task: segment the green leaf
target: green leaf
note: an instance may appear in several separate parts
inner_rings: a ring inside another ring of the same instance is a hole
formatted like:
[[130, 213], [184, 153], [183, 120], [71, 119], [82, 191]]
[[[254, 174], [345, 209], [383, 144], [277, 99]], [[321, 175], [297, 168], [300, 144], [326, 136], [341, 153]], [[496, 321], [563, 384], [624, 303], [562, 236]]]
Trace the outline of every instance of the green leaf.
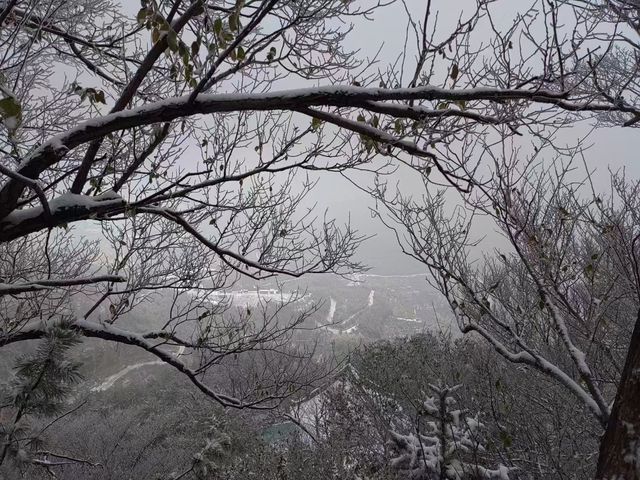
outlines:
[[193, 72], [193, 65], [189, 64], [188, 63], [185, 67], [184, 76], [185, 74], [185, 79], [187, 82], [188, 83], [191, 81]]
[[187, 63], [190, 57], [189, 49], [187, 47], [184, 43], [180, 41], [178, 45], [178, 51], [179, 55], [183, 58], [183, 63]]
[[14, 132], [20, 125], [22, 120], [22, 106], [14, 96], [10, 96], [0, 100], [0, 116], [4, 124], [10, 132]]
[[10, 96], [0, 100], [0, 114], [4, 118], [17, 116], [17, 115], [21, 114], [21, 106], [15, 97]]
[[191, 53], [192, 57], [198, 56], [196, 55], [198, 54], [200, 47], [200, 41], [193, 41], [191, 45]]
[[137, 22], [139, 25], [143, 25], [145, 22], [149, 12], [147, 8], [141, 8], [137, 14], [136, 18]]
[[271, 47], [267, 55], [267, 59], [268, 61], [272, 61], [274, 60], [277, 53], [277, 51], [275, 47]]
[[216, 19], [213, 24], [213, 30], [215, 34], [219, 36], [222, 31], [223, 27], [223, 22], [221, 18], [216, 18]]
[[322, 120], [319, 119], [314, 117], [311, 122], [312, 129], [314, 130], [314, 131], [319, 129], [322, 124]]
[[94, 94], [93, 98], [95, 102], [104, 104], [106, 105], [105, 93], [101, 90], [99, 90]]
[[242, 48], [244, 47], [239, 46], [236, 53], [236, 57], [238, 61], [242, 61], [246, 58], [246, 54], [244, 49]]
[[229, 18], [229, 27], [232, 31], [236, 31], [236, 33], [239, 29], [239, 17], [237, 12], [234, 12]]
[[457, 80], [459, 73], [459, 67], [457, 64], [453, 64], [450, 74], [450, 76], [454, 81]]
[[510, 435], [506, 432], [501, 430], [500, 434], [500, 438], [505, 448], [507, 448], [511, 447], [512, 443], [512, 439]]
[[151, 34], [152, 41], [154, 44], [157, 43], [160, 38], [160, 33], [158, 29], [157, 28], [153, 28]]
[[158, 26], [159, 30], [163, 32], [168, 32], [172, 30], [172, 29], [169, 23], [163, 17], [157, 16], [156, 15], [156, 19]]
[[177, 34], [174, 30], [170, 30], [167, 34], [167, 40], [168, 48], [174, 53], [178, 51], [179, 45]]

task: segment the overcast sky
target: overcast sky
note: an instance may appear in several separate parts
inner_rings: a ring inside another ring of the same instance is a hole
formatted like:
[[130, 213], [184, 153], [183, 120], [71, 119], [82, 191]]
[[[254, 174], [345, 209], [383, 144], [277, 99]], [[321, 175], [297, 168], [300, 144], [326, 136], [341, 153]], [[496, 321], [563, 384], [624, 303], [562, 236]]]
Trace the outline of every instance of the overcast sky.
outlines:
[[[378, 272], [387, 273], [422, 272], [424, 267], [401, 253], [394, 236], [369, 215], [372, 202], [365, 194], [355, 189], [346, 181], [334, 176], [321, 183], [318, 188], [318, 195], [328, 198], [329, 207], [339, 216], [351, 212], [351, 221], [362, 233], [376, 235], [361, 248], [361, 257]], [[615, 171], [625, 168], [630, 178], [637, 178], [640, 174], [640, 163], [637, 159], [637, 152], [640, 145], [640, 130], [620, 127], [599, 129], [592, 132], [590, 124], [586, 123], [561, 132], [558, 136], [558, 141], [571, 146], [591, 131], [586, 143], [589, 147], [585, 158], [590, 169], [597, 169], [593, 178], [596, 189], [606, 192], [609, 185], [608, 169]], [[378, 12], [374, 21], [357, 23], [349, 44], [371, 56], [382, 46], [380, 64], [392, 62], [403, 47], [406, 18], [397, 6], [392, 6]], [[432, 0], [432, 8], [439, 13], [439, 24], [444, 31], [456, 22], [461, 12], [471, 13], [475, 0]], [[531, 2], [522, 0], [500, 3], [501, 7], [494, 16], [497, 25], [506, 28], [511, 22], [516, 11]], [[404, 191], [419, 195], [422, 191], [421, 183], [416, 178], [415, 172], [405, 168], [396, 174]], [[483, 247], [500, 245], [501, 241], [492, 224], [479, 222], [476, 235], [486, 237]], [[407, 4], [421, 17], [424, 13], [426, 0], [408, 0]], [[512, 8], [502, 8], [508, 4]]]
[[[337, 174], [323, 175], [313, 197], [321, 209], [327, 208], [331, 216], [343, 221], [349, 220], [362, 234], [375, 236], [361, 247], [359, 257], [377, 273], [412, 273], [426, 271], [423, 266], [402, 254], [392, 233], [370, 216], [370, 209], [373, 205], [370, 198]], [[354, 24], [354, 29], [348, 40], [348, 46], [371, 58], [379, 51], [378, 64], [381, 70], [394, 61], [404, 47], [406, 22], [406, 15], [400, 5], [396, 4], [379, 10], [371, 21], [359, 20]], [[640, 170], [634, 155], [637, 149], [639, 130], [619, 127], [596, 130], [591, 134], [587, 143], [591, 146], [587, 153], [588, 168], [596, 168], [598, 174], [594, 177], [596, 189], [606, 190], [608, 183], [607, 169], [618, 170], [625, 167], [630, 177], [637, 178]], [[439, 27], [442, 32], [450, 30], [461, 14], [465, 17], [472, 12], [476, 0], [432, 0], [432, 12], [438, 12]], [[531, 0], [519, 0], [508, 2], [500, 2], [500, 10], [495, 10], [494, 20], [498, 28], [506, 28], [511, 22], [515, 13], [530, 4]], [[404, 192], [419, 195], [422, 191], [420, 180], [413, 171], [405, 168], [399, 170], [395, 177]], [[560, 133], [558, 141], [571, 145], [590, 131], [589, 124], [584, 124]], [[500, 245], [500, 237], [489, 222], [477, 224], [477, 236], [486, 235], [484, 246]], [[426, 0], [406, 0], [408, 7], [419, 18], [423, 17]], [[139, 2], [122, 2], [133, 16], [139, 7]], [[288, 87], [309, 86], [298, 79], [287, 80], [284, 84]], [[357, 182], [367, 182], [367, 177], [356, 173], [349, 174]], [[409, 64], [405, 70], [412, 71], [413, 65]], [[485, 33], [479, 30], [479, 39]]]

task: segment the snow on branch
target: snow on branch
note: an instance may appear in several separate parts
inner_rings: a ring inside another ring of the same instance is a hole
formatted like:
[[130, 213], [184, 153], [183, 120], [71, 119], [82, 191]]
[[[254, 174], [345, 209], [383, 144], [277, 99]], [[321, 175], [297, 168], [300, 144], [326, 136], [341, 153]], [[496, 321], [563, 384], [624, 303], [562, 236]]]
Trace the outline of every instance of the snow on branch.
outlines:
[[402, 434], [392, 430], [388, 444], [392, 453], [390, 466], [404, 477], [414, 480], [460, 480], [464, 479], [509, 480], [509, 472], [514, 469], [501, 465], [492, 470], [479, 464], [480, 454], [485, 450], [478, 436], [484, 425], [478, 420], [478, 416], [470, 417], [462, 410], [455, 408], [456, 400], [452, 395], [461, 385], [450, 387], [440, 387], [429, 385], [434, 395], [423, 401], [421, 415], [425, 421], [423, 426], [416, 422], [416, 433]]
[[48, 212], [42, 205], [13, 211], [8, 215], [0, 220], [0, 242], [6, 242], [47, 227], [58, 226], [65, 223], [94, 217], [108, 213], [115, 209], [120, 211], [125, 205], [124, 199], [111, 190], [95, 196], [67, 193], [48, 201]]
[[[370, 108], [371, 101], [451, 101], [455, 102], [520, 100], [553, 105], [569, 111], [628, 111], [625, 106], [594, 102], [589, 100], [575, 102], [568, 100], [569, 93], [538, 89], [503, 89], [489, 88], [447, 89], [428, 85], [419, 87], [391, 89], [350, 86], [317, 87], [260, 93], [201, 94], [195, 100], [188, 95], [170, 98], [131, 109], [93, 118], [46, 141], [21, 162], [16, 173], [26, 178], [37, 179], [42, 172], [60, 160], [69, 151], [85, 143], [100, 139], [113, 132], [199, 114], [246, 111], [288, 110], [292, 111], [316, 106]], [[0, 218], [7, 216], [14, 208], [25, 186], [24, 182], [15, 176], [7, 181], [0, 191]], [[415, 114], [415, 109], [409, 105], [392, 106], [396, 115], [401, 115], [404, 108], [407, 118]]]
[[[241, 409], [272, 409], [273, 405], [269, 402], [278, 398], [265, 397], [245, 403], [241, 400], [215, 391], [200, 380], [197, 373], [189, 367], [173, 353], [163, 350], [160, 346], [149, 340], [149, 338], [164, 338], [169, 337], [173, 340], [186, 346], [187, 342], [182, 341], [170, 333], [154, 332], [147, 334], [140, 334], [122, 329], [109, 324], [100, 324], [82, 319], [77, 319], [69, 326], [87, 337], [100, 339], [139, 347], [156, 356], [160, 360], [183, 374], [203, 393], [223, 406]], [[25, 327], [18, 332], [9, 334], [0, 338], [0, 345], [6, 345], [21, 341], [39, 339], [46, 335], [49, 328], [45, 323], [40, 322], [31, 326]]]
[[472, 331], [476, 332], [489, 342], [496, 351], [506, 359], [513, 363], [519, 363], [528, 365], [549, 376], [563, 385], [581, 401], [585, 404], [601, 423], [606, 424], [607, 418], [607, 412], [603, 412], [599, 405], [589, 393], [577, 382], [558, 367], [539, 354], [535, 354], [524, 350], [516, 353], [512, 352], [500, 341], [486, 329], [476, 323], [468, 322], [460, 328], [464, 334]]
[[0, 283], [0, 296], [5, 295], [11, 295], [20, 293], [37, 291], [41, 290], [99, 283], [106, 282], [119, 283], [127, 281], [123, 277], [115, 275], [101, 275], [101, 276], [73, 278], [67, 279], [46, 279], [22, 283]]

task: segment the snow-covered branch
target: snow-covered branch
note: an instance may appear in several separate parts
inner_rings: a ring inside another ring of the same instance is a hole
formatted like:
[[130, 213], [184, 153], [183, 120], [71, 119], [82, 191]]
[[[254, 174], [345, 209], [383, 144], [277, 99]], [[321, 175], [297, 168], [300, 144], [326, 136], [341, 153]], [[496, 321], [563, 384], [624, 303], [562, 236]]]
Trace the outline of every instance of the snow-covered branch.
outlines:
[[[248, 402], [217, 392], [203, 382], [195, 371], [190, 368], [176, 355], [161, 348], [158, 344], [154, 343], [149, 339], [169, 337], [174, 340], [178, 338], [170, 333], [152, 332], [147, 335], [132, 332], [107, 324], [100, 324], [85, 320], [79, 319], [72, 323], [71, 328], [79, 332], [85, 337], [105, 340], [128, 345], [139, 347], [150, 353], [185, 376], [203, 393], [223, 406], [236, 408], [263, 409], [271, 409], [275, 406], [269, 402], [278, 400], [275, 398], [267, 397]], [[41, 322], [37, 324], [28, 326], [15, 333], [11, 333], [0, 339], [2, 346], [26, 340], [32, 340], [44, 337], [47, 333], [49, 327]]]
[[[601, 103], [595, 103], [588, 100], [575, 102], [567, 100], [569, 93], [543, 90], [482, 88], [456, 89], [447, 89], [428, 85], [420, 87], [391, 89], [350, 86], [338, 86], [296, 89], [263, 93], [203, 94], [192, 100], [189, 95], [171, 98], [123, 111], [116, 112], [89, 120], [46, 141], [25, 158], [15, 172], [27, 178], [37, 179], [44, 170], [55, 164], [71, 150], [85, 143], [102, 138], [113, 132], [200, 114], [265, 110], [298, 110], [303, 108], [324, 106], [361, 108], [366, 109], [371, 101], [458, 101], [462, 102], [479, 101], [526, 101], [554, 105], [562, 109], [573, 111], [625, 111], [626, 107]], [[11, 177], [0, 190], [0, 219], [6, 217], [15, 207], [17, 201], [25, 186], [20, 180]], [[404, 107], [407, 118], [415, 114], [410, 105], [393, 107], [395, 115], [401, 115]]]
[[126, 207], [126, 203], [119, 195], [112, 191], [107, 191], [99, 195], [94, 196], [68, 193], [52, 199], [48, 203], [48, 213], [41, 205], [34, 207], [15, 210], [0, 220], [0, 242], [9, 241], [43, 229], [61, 225], [72, 222], [98, 217], [115, 212], [120, 212]]
[[114, 275], [102, 275], [91, 277], [60, 279], [45, 279], [22, 283], [0, 283], [0, 296], [5, 295], [10, 295], [41, 290], [56, 288], [60, 288], [99, 283], [119, 283], [127, 281], [122, 276]]

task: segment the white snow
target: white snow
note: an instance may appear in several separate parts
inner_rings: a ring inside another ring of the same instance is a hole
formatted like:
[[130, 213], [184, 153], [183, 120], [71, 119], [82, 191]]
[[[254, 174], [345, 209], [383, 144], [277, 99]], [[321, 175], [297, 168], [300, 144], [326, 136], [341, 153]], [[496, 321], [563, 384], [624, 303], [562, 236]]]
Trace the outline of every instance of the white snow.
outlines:
[[98, 392], [105, 391], [111, 388], [118, 380], [126, 375], [130, 372], [137, 369], [147, 366], [156, 365], [161, 365], [166, 363], [160, 360], [156, 360], [154, 361], [144, 362], [128, 366], [123, 369], [115, 374], [110, 376], [102, 383], [90, 389], [90, 391], [94, 392]]
[[396, 319], [402, 321], [418, 323], [422, 323], [422, 321], [418, 319], [414, 318], [396, 317]]
[[371, 290], [368, 297], [368, 307], [371, 307], [373, 304], [375, 291], [373, 290]]
[[327, 322], [325, 323], [329, 324], [333, 323], [333, 319], [335, 314], [337, 305], [336, 301], [332, 298], [330, 298], [330, 307], [329, 312], [327, 318]]
[[[336, 301], [332, 298], [330, 298], [330, 306], [325, 325], [318, 325], [334, 335], [351, 334], [358, 330], [358, 324], [353, 325], [346, 329], [336, 328], [338, 326], [334, 324], [334, 318], [336, 310]], [[338, 324], [341, 325], [348, 325], [356, 316], [360, 314], [368, 308], [372, 307], [374, 301], [375, 291], [371, 290], [368, 296], [367, 305], [363, 307]]]
[[[185, 115], [182, 107], [192, 104], [197, 108], [191, 108], [192, 114], [203, 114], [229, 111], [278, 109], [285, 110], [303, 106], [326, 105], [343, 105], [348, 98], [352, 103], [359, 102], [405, 100], [459, 100], [520, 98], [535, 95], [537, 103], [556, 103], [558, 98], [563, 98], [563, 94], [547, 90], [542, 90], [479, 88], [449, 89], [428, 85], [412, 88], [389, 89], [360, 87], [349, 85], [330, 85], [270, 92], [246, 93], [200, 94], [194, 102], [190, 102], [190, 95], [168, 98], [123, 111], [116, 112], [90, 119], [56, 136], [45, 142], [22, 161], [18, 172], [34, 162], [38, 163], [48, 150], [60, 146], [71, 149], [105, 134], [119, 129], [157, 123], [159, 114], [164, 114], [164, 121]], [[359, 129], [373, 129], [361, 122], [356, 122]], [[398, 111], [402, 108], [411, 109], [410, 105], [394, 106]], [[324, 111], [322, 115], [331, 115]]]
[[293, 301], [298, 302], [308, 297], [308, 294], [302, 297], [297, 297], [295, 292], [286, 293], [275, 289], [238, 290], [226, 291], [212, 291], [202, 287], [187, 290], [187, 293], [196, 298], [203, 300], [209, 300], [213, 305], [231, 303], [238, 306], [254, 306], [265, 302], [286, 303]]
[[[119, 205], [124, 203], [124, 199], [111, 190], [110, 190], [96, 196], [90, 196], [78, 194], [66, 193], [59, 196], [48, 201], [49, 208], [54, 215], [68, 209], [83, 208], [87, 210], [100, 206]], [[13, 211], [3, 219], [3, 223], [7, 223], [16, 225], [42, 215], [44, 211], [43, 207], [40, 205], [35, 207], [22, 209]]]
[[[101, 392], [110, 389], [120, 379], [132, 371], [143, 367], [157, 365], [168, 365], [163, 360], [155, 360], [153, 361], [143, 362], [136, 364], [127, 366], [115, 374], [110, 376], [100, 384], [91, 388], [90, 392]], [[173, 356], [178, 357], [184, 354], [185, 347], [183, 344]]]

